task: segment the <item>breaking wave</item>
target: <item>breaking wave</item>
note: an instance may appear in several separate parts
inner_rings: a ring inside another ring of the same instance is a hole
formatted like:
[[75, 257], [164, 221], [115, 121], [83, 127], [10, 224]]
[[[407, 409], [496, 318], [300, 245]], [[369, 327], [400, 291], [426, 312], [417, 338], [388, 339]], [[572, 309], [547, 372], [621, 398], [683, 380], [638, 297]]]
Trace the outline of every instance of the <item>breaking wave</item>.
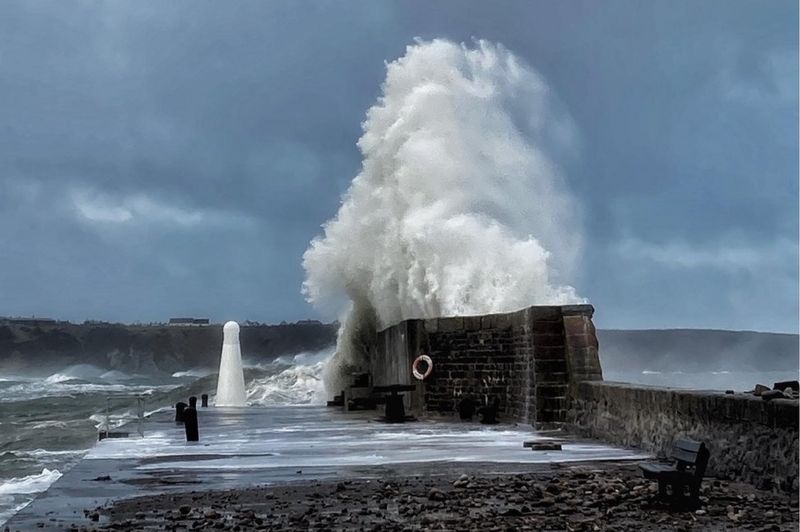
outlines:
[[353, 180], [336, 216], [324, 225], [324, 236], [313, 239], [302, 260], [308, 276], [302, 288], [309, 302], [333, 314], [344, 313], [335, 356], [327, 380], [339, 390], [339, 377], [368, 365], [366, 347], [377, 330], [404, 319], [511, 311], [534, 304], [565, 304], [583, 301], [568, 282], [574, 272], [581, 244], [580, 212], [569, 193], [557, 160], [574, 150], [575, 136], [573, 124], [541, 76], [500, 45], [480, 40], [472, 48], [441, 39], [409, 45], [404, 56], [389, 64], [381, 98], [367, 113], [358, 147], [364, 156], [362, 170]]
[[0, 485], [0, 496], [12, 494], [28, 494], [37, 493], [43, 491], [62, 475], [58, 470], [51, 470], [44, 468], [41, 473], [20, 478], [13, 478]]
[[30, 503], [32, 496], [45, 490], [54, 482], [61, 477], [61, 473], [57, 470], [51, 470], [44, 468], [41, 473], [17, 478], [12, 478], [0, 483], [0, 524], [3, 524], [5, 521]]
[[332, 354], [331, 350], [314, 353], [303, 353], [290, 357], [281, 357], [272, 363], [274, 372], [268, 372], [265, 376], [252, 379], [247, 385], [247, 398], [248, 404], [265, 406], [288, 405], [323, 404], [325, 400], [325, 391], [322, 379], [322, 374], [326, 364]]

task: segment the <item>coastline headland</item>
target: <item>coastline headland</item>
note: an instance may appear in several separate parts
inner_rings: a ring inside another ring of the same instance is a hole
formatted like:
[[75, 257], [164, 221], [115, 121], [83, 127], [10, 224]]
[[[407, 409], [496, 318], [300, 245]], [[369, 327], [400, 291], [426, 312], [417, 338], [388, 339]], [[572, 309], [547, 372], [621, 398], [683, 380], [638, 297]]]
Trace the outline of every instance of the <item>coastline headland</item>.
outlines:
[[[25, 373], [46, 376], [67, 366], [77, 364], [89, 364], [103, 369], [145, 374], [170, 373], [196, 368], [218, 369], [222, 330], [221, 323], [204, 326], [172, 326], [165, 324], [142, 325], [89, 322], [80, 324], [49, 320], [18, 320], [0, 319], [0, 370], [7, 374]], [[324, 323], [309, 320], [275, 325], [245, 323], [241, 329], [241, 341], [249, 360], [256, 362], [269, 361], [280, 356], [321, 350], [334, 345], [338, 323]]]

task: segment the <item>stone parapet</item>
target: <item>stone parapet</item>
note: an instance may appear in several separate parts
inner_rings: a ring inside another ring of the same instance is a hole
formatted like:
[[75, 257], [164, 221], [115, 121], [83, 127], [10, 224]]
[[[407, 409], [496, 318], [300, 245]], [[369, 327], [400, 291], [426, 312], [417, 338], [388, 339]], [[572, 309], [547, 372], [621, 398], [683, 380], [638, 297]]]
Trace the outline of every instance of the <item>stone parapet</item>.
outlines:
[[798, 491], [798, 401], [782, 399], [769, 401], [747, 394], [726, 394], [721, 392], [685, 390], [607, 382], [582, 382], [577, 385], [567, 420], [583, 435], [630, 447], [641, 448], [656, 454], [667, 453], [675, 437], [686, 437], [704, 442], [710, 450], [709, 472], [715, 476], [746, 481], [761, 487]]

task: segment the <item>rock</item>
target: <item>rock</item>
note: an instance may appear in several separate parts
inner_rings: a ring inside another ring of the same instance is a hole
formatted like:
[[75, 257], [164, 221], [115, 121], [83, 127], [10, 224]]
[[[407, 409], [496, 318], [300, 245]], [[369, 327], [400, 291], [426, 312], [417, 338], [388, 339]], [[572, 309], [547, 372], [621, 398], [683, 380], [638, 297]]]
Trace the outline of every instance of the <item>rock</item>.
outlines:
[[89, 519], [96, 522], [100, 520], [99, 519], [100, 516], [98, 512], [94, 512], [89, 515]]
[[778, 390], [769, 390], [761, 393], [760, 395], [763, 399], [767, 401], [779, 398], [784, 398], [786, 397], [782, 391]]
[[754, 390], [754, 395], [759, 396], [761, 396], [763, 392], [766, 392], [771, 390], [770, 388], [764, 385], [760, 384], [756, 384]]
[[538, 505], [547, 507], [555, 504], [555, 500], [551, 497], [547, 496], [543, 496], [538, 502]]
[[440, 490], [436, 488], [431, 488], [428, 494], [428, 499], [434, 501], [443, 501], [447, 499], [445, 493]]
[[179, 510], [182, 515], [186, 515], [191, 511], [191, 507], [187, 505], [183, 505], [179, 507]]
[[108, 475], [102, 475], [104, 476], [99, 476], [91, 480], [96, 481], [110, 481], [113, 479]]
[[701, 516], [706, 515], [706, 511], [707, 510], [699, 509], [695, 511], [695, 513], [696, 515]]
[[205, 518], [210, 519], [217, 519], [220, 517], [219, 513], [212, 509], [206, 510], [203, 514]]

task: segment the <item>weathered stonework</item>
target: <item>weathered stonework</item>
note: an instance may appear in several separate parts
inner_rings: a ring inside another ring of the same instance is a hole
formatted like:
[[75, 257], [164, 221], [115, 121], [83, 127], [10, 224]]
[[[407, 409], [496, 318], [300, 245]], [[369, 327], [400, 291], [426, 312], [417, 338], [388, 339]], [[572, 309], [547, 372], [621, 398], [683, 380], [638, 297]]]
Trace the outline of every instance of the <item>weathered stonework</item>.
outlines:
[[568, 419], [581, 434], [625, 446], [641, 448], [657, 454], [666, 453], [676, 437], [686, 437], [705, 442], [710, 451], [709, 473], [715, 476], [746, 481], [765, 488], [771, 487], [789, 491], [798, 491], [798, 402], [786, 399], [768, 401], [746, 394], [729, 395], [719, 392], [680, 390], [612, 382], [582, 382], [577, 385]]
[[411, 366], [417, 355], [426, 354], [432, 358], [434, 366], [432, 374], [418, 386], [417, 392], [408, 394], [407, 407], [418, 413], [453, 414], [462, 398], [469, 395], [480, 402], [497, 399], [502, 413], [507, 417], [532, 423], [565, 421], [571, 395], [581, 380], [602, 379], [595, 330], [591, 320], [594, 308], [590, 305], [537, 306], [510, 313], [479, 316], [408, 320], [379, 332], [371, 357], [371, 374], [375, 385], [413, 382]]

